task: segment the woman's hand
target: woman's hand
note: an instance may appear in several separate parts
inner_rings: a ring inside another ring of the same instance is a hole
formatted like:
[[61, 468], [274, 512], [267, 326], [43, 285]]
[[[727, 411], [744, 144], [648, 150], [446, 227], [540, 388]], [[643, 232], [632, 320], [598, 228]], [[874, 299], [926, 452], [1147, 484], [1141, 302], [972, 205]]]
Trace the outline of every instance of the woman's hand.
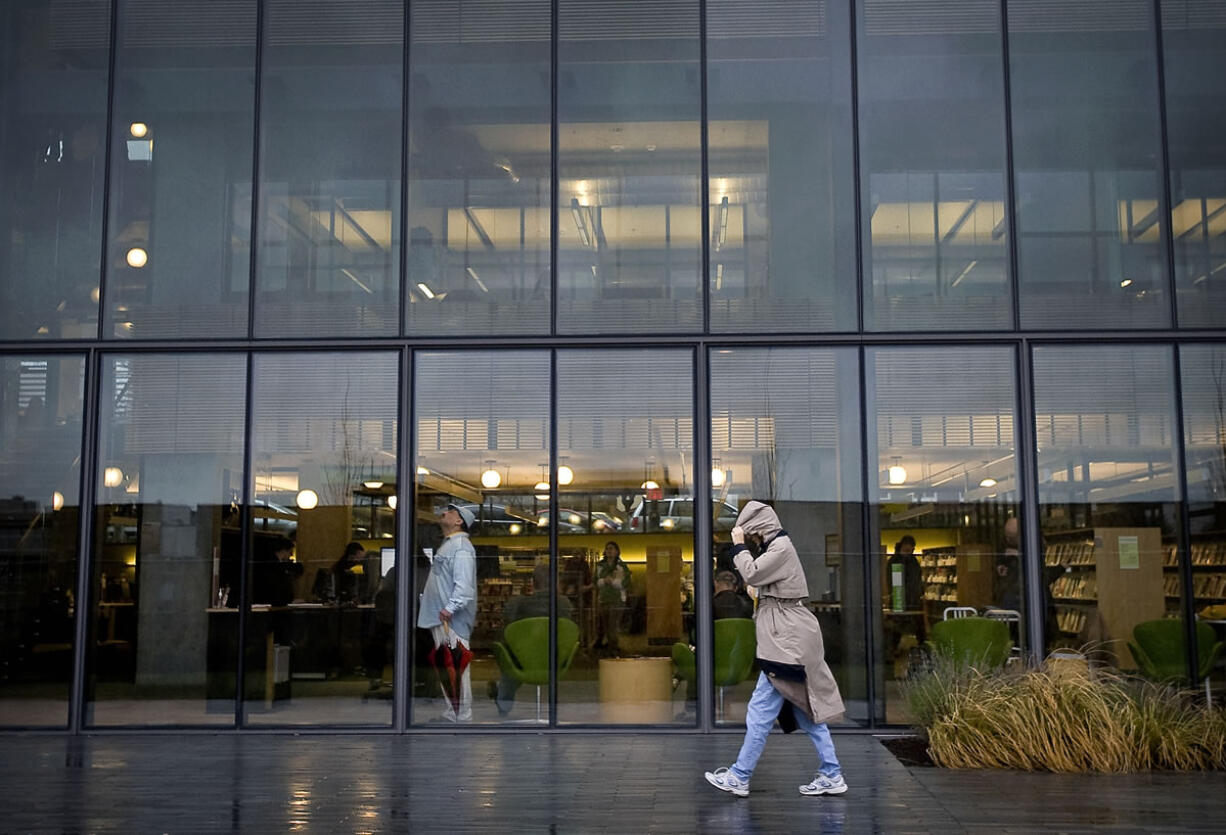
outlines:
[[739, 526], [734, 526], [731, 531], [731, 537], [733, 544], [740, 545], [744, 544], [745, 538], [745, 531]]

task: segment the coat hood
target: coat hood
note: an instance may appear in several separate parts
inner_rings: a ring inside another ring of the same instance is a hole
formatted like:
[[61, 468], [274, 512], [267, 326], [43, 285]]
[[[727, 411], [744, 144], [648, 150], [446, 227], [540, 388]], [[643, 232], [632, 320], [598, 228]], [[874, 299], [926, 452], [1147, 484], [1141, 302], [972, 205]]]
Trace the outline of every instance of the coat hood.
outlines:
[[748, 534], [756, 534], [767, 540], [779, 533], [782, 529], [778, 516], [772, 508], [758, 501], [749, 501], [742, 509], [736, 521], [736, 525], [740, 527]]

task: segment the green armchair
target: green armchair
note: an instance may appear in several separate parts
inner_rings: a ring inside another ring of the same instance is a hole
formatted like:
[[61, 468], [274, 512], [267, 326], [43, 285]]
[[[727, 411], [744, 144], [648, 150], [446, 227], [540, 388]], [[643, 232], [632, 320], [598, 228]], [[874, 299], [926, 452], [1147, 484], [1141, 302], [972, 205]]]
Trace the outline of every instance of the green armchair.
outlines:
[[[717, 716], [722, 716], [724, 688], [741, 682], [749, 676], [756, 656], [756, 643], [755, 624], [752, 619], [726, 618], [714, 620], [714, 680], [717, 687]], [[677, 669], [678, 676], [692, 685], [696, 680], [696, 661], [694, 651], [686, 643], [674, 643], [672, 650], [672, 657]]]
[[[1128, 642], [1128, 646], [1142, 673], [1147, 677], [1158, 681], [1187, 682], [1186, 655], [1183, 621], [1178, 619], [1161, 619], [1142, 622], [1133, 628], [1133, 640]], [[1223, 648], [1222, 642], [1218, 640], [1214, 629], [1208, 624], [1197, 621], [1196, 628], [1198, 653], [1197, 678], [1205, 680], [1206, 698], [1210, 697], [1209, 674]]]
[[929, 644], [934, 656], [950, 660], [957, 666], [992, 669], [1004, 666], [1010, 654], [1012, 641], [1008, 626], [1005, 622], [981, 617], [962, 617], [937, 622], [931, 628]]
[[[550, 617], [533, 617], [510, 622], [503, 628], [503, 642], [495, 642], [492, 648], [499, 667], [505, 675], [522, 683], [532, 684], [536, 686], [537, 723], [543, 721], [541, 710], [541, 687], [548, 684], [550, 676], [549, 659], [549, 631]], [[560, 617], [557, 621], [557, 657], [559, 678], [566, 673], [574, 658], [579, 641], [579, 629], [575, 621]]]

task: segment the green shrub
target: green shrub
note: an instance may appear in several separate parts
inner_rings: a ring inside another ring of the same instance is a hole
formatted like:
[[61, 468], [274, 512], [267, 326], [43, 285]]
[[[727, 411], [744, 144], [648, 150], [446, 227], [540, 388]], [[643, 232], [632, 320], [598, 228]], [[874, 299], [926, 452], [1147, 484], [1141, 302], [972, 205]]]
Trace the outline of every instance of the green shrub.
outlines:
[[930, 755], [938, 765], [955, 768], [1003, 768], [1065, 772], [1128, 772], [1153, 769], [1193, 770], [1226, 768], [1226, 711], [1196, 703], [1193, 694], [1105, 669], [1074, 671], [1048, 663], [1037, 669], [1009, 669], [981, 672], [973, 668], [959, 667], [937, 660], [930, 669], [907, 680], [903, 690], [915, 724], [928, 743]]

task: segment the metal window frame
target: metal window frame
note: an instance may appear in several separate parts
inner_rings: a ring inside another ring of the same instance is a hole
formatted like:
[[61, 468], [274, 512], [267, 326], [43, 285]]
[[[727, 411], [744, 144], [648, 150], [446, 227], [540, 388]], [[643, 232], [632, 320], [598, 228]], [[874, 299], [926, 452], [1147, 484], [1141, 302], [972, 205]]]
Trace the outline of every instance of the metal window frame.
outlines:
[[[1044, 648], [1041, 553], [1034, 548], [1039, 541], [1036, 442], [1034, 427], [1033, 350], [1049, 345], [1169, 345], [1174, 372], [1176, 465], [1180, 468], [1179, 543], [1189, 671], [1195, 679], [1195, 624], [1192, 610], [1181, 347], [1196, 344], [1226, 345], [1226, 329], [1179, 329], [1173, 244], [1169, 224], [1163, 225], [1169, 325], [1137, 332], [1122, 327], [1076, 333], [1022, 329], [1019, 281], [1008, 0], [999, 0], [1012, 330], [958, 332], [951, 335], [866, 331], [857, 1], [848, 0], [856, 332], [770, 335], [710, 333], [710, 226], [707, 0], [696, 0], [699, 27], [702, 333], [676, 335], [622, 333], [608, 336], [568, 336], [557, 332], [559, 0], [550, 0], [550, 321], [548, 334], [491, 338], [406, 336], [406, 242], [401, 227], [399, 335], [371, 339], [314, 337], [260, 339], [255, 332], [260, 200], [261, 107], [266, 0], [256, 0], [251, 215], [246, 338], [118, 341], [105, 336], [119, 0], [110, 0], [104, 184], [98, 301], [94, 338], [0, 341], [0, 356], [78, 356], [84, 358], [76, 605], [67, 733], [80, 734], [86, 730], [90, 582], [94, 559], [101, 380], [108, 355], [146, 353], [242, 352], [246, 357], [241, 601], [245, 604], [248, 592], [254, 364], [258, 355], [294, 351], [395, 351], [399, 358], [398, 473], [399, 484], [416, 467], [415, 356], [419, 350], [535, 350], [550, 352], [550, 466], [556, 473], [557, 449], [557, 352], [570, 349], [685, 348], [691, 352], [696, 495], [710, 495], [710, 348], [719, 347], [852, 347], [858, 352], [862, 479], [861, 530], [865, 560], [866, 691], [869, 702], [868, 731], [883, 724], [876, 721], [874, 583], [881, 568], [871, 558], [866, 350], [875, 347], [991, 345], [1014, 350], [1015, 416], [1028, 641], [1033, 652]], [[411, 728], [411, 641], [414, 611], [414, 498], [403, 490], [397, 512], [398, 574], [392, 726], [362, 728], [363, 733], [404, 732]], [[1152, 0], [1161, 169], [1159, 204], [1168, 217], [1172, 196], [1161, 0]], [[722, 731], [714, 725], [710, 601], [697, 595], [699, 732]], [[411, 11], [406, 2], [403, 24], [400, 228], [407, 220]], [[234, 725], [229, 730], [244, 733], [352, 733], [352, 727], [250, 727], [243, 724], [244, 616], [240, 618]], [[710, 502], [695, 502], [695, 584], [710, 585], [710, 561], [699, 558], [714, 527]], [[554, 576], [550, 609], [556, 614], [558, 486], [551, 476], [550, 558]], [[556, 679], [550, 684], [551, 731], [592, 732], [592, 726], [558, 726]], [[226, 727], [157, 727], [142, 732], [224, 732]], [[556, 630], [550, 632], [550, 661], [556, 665]], [[600, 727], [601, 732], [641, 732], [642, 728]], [[653, 727], [654, 732], [693, 732], [694, 728]], [[89, 728], [88, 733], [131, 732], [132, 729]]]

